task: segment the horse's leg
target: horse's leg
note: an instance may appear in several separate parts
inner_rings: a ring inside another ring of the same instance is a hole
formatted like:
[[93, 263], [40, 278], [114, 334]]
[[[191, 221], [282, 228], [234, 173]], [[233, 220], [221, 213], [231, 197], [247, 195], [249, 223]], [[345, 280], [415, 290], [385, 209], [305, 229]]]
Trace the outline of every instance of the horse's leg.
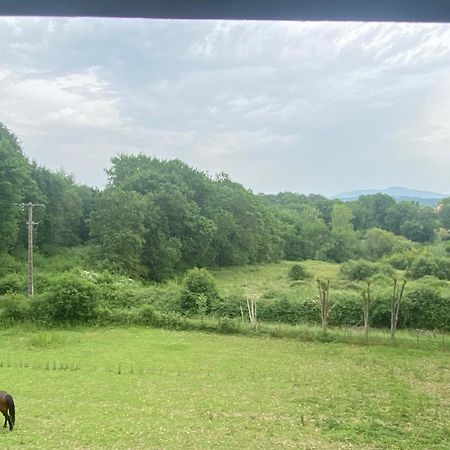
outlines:
[[4, 423], [3, 428], [6, 428], [7, 426], [7, 416], [6, 414], [2, 412], [3, 416], [4, 414], [5, 419]]

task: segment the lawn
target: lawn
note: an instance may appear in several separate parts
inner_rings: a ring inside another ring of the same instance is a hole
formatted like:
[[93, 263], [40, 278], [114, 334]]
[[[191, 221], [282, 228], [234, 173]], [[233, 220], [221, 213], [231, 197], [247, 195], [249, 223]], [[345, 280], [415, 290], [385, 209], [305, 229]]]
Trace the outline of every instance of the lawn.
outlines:
[[199, 449], [281, 448], [312, 449], [362, 448], [444, 449], [450, 447], [450, 361], [449, 352], [374, 345], [367, 347], [335, 343], [313, 343], [259, 337], [231, 336], [141, 328], [87, 328], [45, 331], [14, 327], [1, 330], [0, 389], [9, 390], [14, 396], [17, 409], [17, 422], [15, 431], [0, 430], [1, 449], [99, 449], [150, 449], [192, 448]]

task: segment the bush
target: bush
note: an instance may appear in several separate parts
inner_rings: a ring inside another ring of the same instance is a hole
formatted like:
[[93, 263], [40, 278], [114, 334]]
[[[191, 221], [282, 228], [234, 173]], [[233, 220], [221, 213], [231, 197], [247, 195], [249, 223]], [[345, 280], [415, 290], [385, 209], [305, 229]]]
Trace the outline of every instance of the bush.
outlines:
[[346, 292], [344, 293], [334, 293], [333, 298], [333, 303], [329, 312], [329, 321], [330, 325], [341, 326], [354, 326], [359, 325], [362, 321], [363, 312], [362, 307], [362, 296], [352, 293]]
[[[369, 317], [369, 322], [372, 327], [381, 328], [385, 328], [385, 329], [390, 327], [391, 313], [391, 298], [389, 293], [385, 292], [380, 294], [373, 298], [370, 306]], [[401, 326], [401, 322], [403, 314], [403, 302], [400, 306], [399, 321], [399, 327]]]
[[3, 322], [18, 322], [26, 320], [30, 318], [31, 309], [30, 304], [30, 300], [24, 295], [16, 293], [10, 293], [0, 297], [0, 320]]
[[257, 310], [259, 319], [270, 322], [281, 322], [294, 325], [299, 323], [306, 322], [317, 323], [320, 318], [320, 308], [318, 302], [312, 299], [308, 299], [298, 300], [290, 299], [284, 294], [279, 294], [278, 298], [264, 298], [259, 301], [257, 305], [258, 310]]
[[409, 267], [412, 261], [412, 259], [410, 255], [406, 253], [395, 253], [386, 258], [385, 261], [393, 267], [398, 270], [407, 270]]
[[434, 275], [438, 278], [442, 280], [450, 280], [450, 259], [446, 257], [435, 258], [436, 264], [435, 268], [436, 267]]
[[218, 298], [218, 294], [214, 278], [206, 269], [200, 269], [196, 268], [188, 271], [184, 280], [184, 286], [181, 295], [180, 307], [183, 312], [189, 313], [198, 312], [200, 303], [204, 303], [205, 311], [206, 313], [211, 311], [211, 307], [214, 301]]
[[414, 261], [408, 271], [408, 276], [414, 279], [420, 278], [427, 275], [434, 275], [436, 271], [436, 263], [434, 258], [428, 257], [424, 257], [422, 256]]
[[241, 317], [242, 315], [241, 311], [243, 311], [245, 318], [247, 315], [247, 305], [242, 293], [238, 292], [235, 292], [220, 298], [212, 304], [212, 312], [216, 314], [221, 317], [225, 317], [232, 318]]
[[13, 272], [20, 272], [25, 269], [26, 261], [26, 257], [21, 261], [6, 253], [0, 253], [0, 277], [4, 277], [4, 276]]
[[37, 297], [34, 303], [37, 314], [40, 319], [48, 320], [57, 323], [76, 323], [89, 321], [95, 317], [97, 304], [98, 292], [98, 288], [93, 281], [81, 277], [71, 273], [64, 273], [53, 278], [53, 281], [45, 293]]
[[162, 324], [161, 316], [152, 306], [147, 304], [140, 307], [138, 311], [139, 322], [145, 325], [158, 327]]
[[0, 279], [0, 296], [9, 292], [21, 293], [25, 294], [27, 289], [27, 282], [25, 276], [17, 273], [9, 273]]
[[298, 264], [294, 264], [290, 269], [288, 275], [290, 279], [295, 281], [302, 280], [306, 280], [311, 278], [311, 275], [302, 265]]
[[376, 263], [364, 260], [352, 260], [342, 264], [340, 270], [342, 275], [346, 278], [353, 281], [361, 281], [369, 278], [377, 274], [393, 275], [393, 270], [391, 266], [384, 264]]
[[442, 280], [450, 280], [450, 259], [446, 257], [421, 257], [415, 260], [408, 271], [408, 276], [414, 279], [420, 278], [426, 276], [434, 276]]
[[403, 309], [404, 325], [409, 328], [450, 330], [450, 298], [441, 296], [437, 291], [429, 288], [421, 288], [408, 292], [405, 298], [405, 302]]

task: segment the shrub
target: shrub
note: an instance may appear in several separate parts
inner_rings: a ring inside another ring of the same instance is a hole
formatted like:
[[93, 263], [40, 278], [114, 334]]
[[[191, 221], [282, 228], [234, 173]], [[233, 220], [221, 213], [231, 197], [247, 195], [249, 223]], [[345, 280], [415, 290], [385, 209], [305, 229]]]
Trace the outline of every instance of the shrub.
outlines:
[[97, 304], [98, 289], [94, 282], [71, 273], [64, 273], [53, 278], [52, 284], [48, 287], [47, 291], [36, 299], [35, 303], [35, 307], [39, 317], [56, 323], [66, 323], [85, 322], [95, 317]]
[[441, 296], [436, 290], [428, 288], [420, 288], [408, 292], [405, 298], [405, 303], [403, 308], [404, 324], [408, 328], [431, 329], [450, 329], [450, 298]]
[[434, 276], [442, 280], [450, 280], [450, 262], [449, 258], [445, 257], [420, 257], [413, 263], [408, 271], [408, 276], [414, 279], [420, 278], [428, 275], [430, 276]]
[[19, 272], [23, 270], [25, 266], [25, 259], [21, 261], [6, 253], [0, 253], [0, 278], [10, 273], [15, 272]]
[[221, 317], [225, 317], [232, 318], [241, 317], [242, 313], [241, 312], [242, 310], [246, 318], [247, 312], [247, 305], [242, 293], [238, 292], [234, 292], [218, 299], [217, 301], [212, 304], [212, 311], [216, 314]]
[[9, 293], [0, 297], [0, 319], [5, 322], [17, 322], [25, 320], [30, 318], [31, 307], [30, 306], [30, 300], [24, 295], [16, 293]]
[[330, 309], [329, 316], [329, 321], [330, 325], [341, 326], [355, 326], [361, 323], [363, 314], [362, 307], [362, 297], [356, 293], [346, 292], [344, 293], [334, 293], [333, 298], [333, 303]]
[[[369, 322], [372, 327], [381, 328], [390, 328], [391, 312], [391, 299], [387, 292], [379, 295], [373, 298], [370, 306], [369, 317]], [[400, 307], [399, 322], [399, 327], [401, 326], [401, 322], [403, 314], [403, 303]]]
[[188, 271], [185, 277], [183, 289], [181, 295], [180, 307], [182, 311], [188, 313], [197, 312], [200, 298], [204, 300], [206, 312], [210, 312], [212, 304], [218, 297], [218, 294], [214, 278], [206, 269], [200, 269], [196, 268]]
[[427, 275], [434, 275], [436, 271], [436, 263], [434, 258], [428, 257], [424, 257], [422, 256], [414, 261], [408, 271], [408, 276], [414, 279], [420, 278]]
[[311, 274], [301, 265], [299, 264], [295, 264], [290, 268], [289, 273], [289, 275], [288, 275], [290, 279], [295, 281], [302, 280], [306, 280], [311, 278]]
[[388, 275], [392, 275], [393, 271], [392, 267], [388, 265], [384, 264], [376, 263], [364, 260], [352, 260], [342, 264], [340, 270], [342, 275], [346, 278], [350, 280], [357, 281], [361, 281], [369, 278], [379, 273]]
[[147, 304], [140, 307], [138, 311], [139, 322], [143, 324], [156, 327], [161, 326], [161, 316], [152, 306]]
[[276, 322], [280, 322], [292, 324], [296, 324], [304, 322], [308, 322], [317, 323], [320, 317], [320, 308], [318, 302], [312, 299], [305, 299], [299, 300], [290, 299], [284, 294], [279, 294], [278, 298], [272, 298], [268, 299], [264, 298], [258, 302], [258, 316], [262, 321]]
[[408, 269], [412, 261], [412, 259], [410, 255], [406, 253], [395, 253], [386, 258], [385, 261], [393, 267], [398, 270], [404, 270]]
[[27, 282], [26, 281], [25, 276], [17, 273], [10, 273], [0, 278], [0, 296], [9, 292], [22, 293], [26, 293]]
[[442, 280], [450, 280], [450, 259], [446, 257], [435, 258], [435, 263], [436, 263], [434, 275], [438, 278]]

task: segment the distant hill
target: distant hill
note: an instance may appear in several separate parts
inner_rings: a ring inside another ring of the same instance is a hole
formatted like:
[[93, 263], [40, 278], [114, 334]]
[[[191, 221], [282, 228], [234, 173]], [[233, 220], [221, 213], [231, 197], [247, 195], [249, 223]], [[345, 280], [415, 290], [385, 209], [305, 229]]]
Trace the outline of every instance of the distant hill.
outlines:
[[358, 199], [359, 196], [364, 195], [371, 195], [380, 193], [389, 195], [398, 201], [406, 200], [407, 201], [414, 201], [420, 204], [433, 207], [437, 205], [441, 199], [446, 197], [449, 195], [438, 193], [418, 190], [402, 187], [392, 187], [385, 189], [371, 189], [351, 191], [339, 194], [335, 197], [344, 201], [350, 201]]

